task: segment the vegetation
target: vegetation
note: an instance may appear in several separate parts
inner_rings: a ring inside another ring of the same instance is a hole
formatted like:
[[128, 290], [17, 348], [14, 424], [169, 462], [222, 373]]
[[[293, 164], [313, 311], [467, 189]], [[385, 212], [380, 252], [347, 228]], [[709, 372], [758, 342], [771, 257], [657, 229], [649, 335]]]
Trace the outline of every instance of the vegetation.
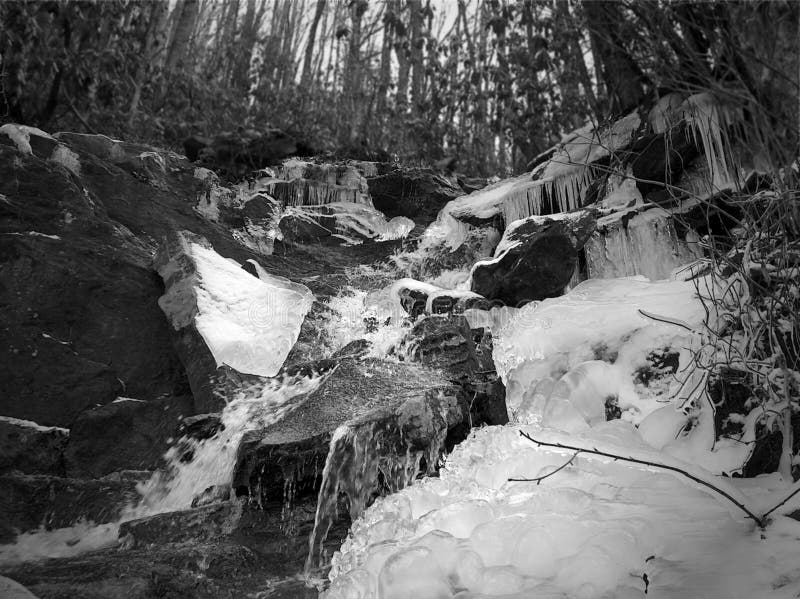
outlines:
[[792, 2], [749, 2], [538, 0], [387, 0], [382, 2], [322, 0], [106, 0], [31, 0], [0, 3], [1, 118], [54, 130], [87, 130], [174, 146], [190, 134], [210, 135], [239, 128], [282, 128], [317, 150], [338, 150], [354, 155], [394, 153], [401, 159], [431, 162], [456, 155], [460, 170], [486, 175], [523, 171], [530, 161], [588, 118], [603, 121], [672, 91], [710, 90], [748, 113], [751, 133], [769, 132], [768, 138], [755, 138], [783, 159], [797, 144], [797, 4]]

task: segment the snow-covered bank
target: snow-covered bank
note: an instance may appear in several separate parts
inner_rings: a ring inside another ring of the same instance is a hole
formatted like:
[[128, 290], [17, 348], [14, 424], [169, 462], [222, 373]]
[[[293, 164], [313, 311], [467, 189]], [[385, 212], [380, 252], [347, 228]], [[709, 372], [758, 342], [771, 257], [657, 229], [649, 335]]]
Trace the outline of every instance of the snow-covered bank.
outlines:
[[[426, 597], [468, 599], [488, 597], [568, 597], [572, 598], [625, 597], [696, 597], [719, 598], [794, 597], [800, 590], [796, 561], [796, 545], [800, 532], [800, 522], [778, 515], [764, 535], [731, 504], [676, 475], [595, 456], [538, 447], [520, 435], [520, 430], [557, 439], [564, 436], [532, 426], [511, 425], [477, 430], [452, 453], [438, 478], [426, 479], [373, 505], [353, 527], [351, 535], [333, 560], [332, 585], [325, 599]], [[616, 420], [596, 427], [571, 440], [586, 447], [614, 445], [645, 453], [650, 451], [631, 424]], [[516, 482], [509, 478], [538, 478], [555, 473], [539, 482]]]

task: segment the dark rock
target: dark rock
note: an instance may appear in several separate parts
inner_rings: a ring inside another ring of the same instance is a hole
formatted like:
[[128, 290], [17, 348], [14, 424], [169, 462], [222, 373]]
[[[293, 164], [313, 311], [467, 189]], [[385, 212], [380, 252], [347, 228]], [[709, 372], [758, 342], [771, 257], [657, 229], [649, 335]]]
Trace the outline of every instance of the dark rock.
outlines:
[[388, 217], [403, 216], [410, 218], [418, 224], [426, 226], [434, 221], [440, 209], [449, 201], [464, 194], [461, 188], [454, 184], [448, 179], [428, 169], [420, 168], [397, 168], [390, 173], [368, 179], [369, 190], [374, 206]]
[[138, 501], [139, 497], [136, 486], [142, 479], [141, 473], [123, 473], [97, 480], [64, 478], [41, 475], [12, 474], [0, 475], [0, 542], [10, 542], [16, 533], [33, 530], [43, 525], [47, 528], [62, 528], [72, 525], [82, 518], [99, 523], [109, 522], [118, 518], [125, 507]]
[[196, 440], [201, 441], [212, 437], [225, 428], [221, 420], [221, 414], [217, 413], [210, 414], [200, 414], [181, 419], [178, 434]]
[[511, 306], [518, 306], [526, 302], [560, 295], [572, 277], [577, 263], [577, 253], [595, 230], [596, 222], [594, 215], [588, 211], [583, 211], [568, 219], [556, 220], [539, 217], [531, 217], [520, 222], [517, 226], [506, 231], [502, 244], [510, 248], [499, 257], [477, 265], [472, 273], [472, 290], [490, 300], [498, 299]]
[[[69, 425], [76, 415], [86, 408], [110, 402], [124, 390], [145, 399], [175, 391], [182, 383], [181, 367], [170, 346], [168, 328], [153, 304], [161, 293], [159, 280], [150, 269], [150, 241], [137, 239], [125, 228], [112, 221], [99, 202], [86, 193], [74, 176], [53, 164], [0, 146], [0, 193], [9, 200], [0, 204], [0, 271], [0, 325], [4, 330], [3, 358], [0, 362], [0, 413], [49, 425]], [[84, 165], [82, 173], [91, 171]]]
[[72, 425], [65, 455], [67, 474], [72, 477], [91, 477], [98, 478], [117, 470], [151, 470], [156, 468], [178, 428], [180, 418], [193, 412], [192, 398], [184, 396], [145, 401], [125, 398], [119, 398], [110, 404], [82, 412]]
[[[240, 450], [233, 487], [248, 487], [263, 502], [275, 501], [282, 497], [283, 483], [289, 480], [300, 489], [314, 488], [328, 452], [331, 435], [341, 425], [346, 424], [354, 430], [382, 438], [385, 443], [374, 459], [402, 459], [408, 447], [408, 439], [413, 439], [414, 447], [430, 446], [451, 427], [463, 419], [463, 414], [455, 396], [455, 389], [440, 373], [418, 365], [369, 359], [360, 360], [347, 357], [308, 364], [305, 369], [292, 369], [298, 375], [311, 371], [327, 373], [316, 390], [291, 400], [296, 407], [281, 420], [265, 429], [246, 434]], [[436, 413], [445, 415], [441, 421], [431, 416]]]
[[417, 289], [401, 288], [398, 292], [398, 296], [402, 307], [409, 315], [413, 320], [425, 312], [428, 295], [422, 291]]
[[186, 510], [161, 514], [122, 523], [120, 527], [119, 536], [125, 546], [129, 548], [154, 544], [176, 543], [190, 541], [207, 541], [232, 534], [239, 525], [244, 505], [241, 501], [236, 501], [204, 506]]
[[284, 241], [292, 243], [306, 243], [317, 242], [322, 239], [330, 237], [335, 229], [335, 218], [321, 215], [312, 218], [305, 215], [286, 214], [280, 221], [280, 230], [283, 236]]
[[496, 373], [492, 357], [492, 341], [490, 332], [472, 331], [464, 317], [457, 316], [445, 318], [432, 316], [421, 320], [409, 333], [402, 342], [398, 351], [416, 361], [443, 371], [459, 390], [458, 396], [465, 418], [448, 432], [448, 448], [464, 439], [473, 426], [503, 424], [509, 422], [505, 399], [505, 388]]
[[53, 427], [42, 427], [31, 422], [12, 419], [0, 418], [0, 473], [15, 471], [26, 474], [46, 474], [58, 476], [63, 476], [65, 472], [63, 458], [63, 453], [69, 437], [69, 430]]

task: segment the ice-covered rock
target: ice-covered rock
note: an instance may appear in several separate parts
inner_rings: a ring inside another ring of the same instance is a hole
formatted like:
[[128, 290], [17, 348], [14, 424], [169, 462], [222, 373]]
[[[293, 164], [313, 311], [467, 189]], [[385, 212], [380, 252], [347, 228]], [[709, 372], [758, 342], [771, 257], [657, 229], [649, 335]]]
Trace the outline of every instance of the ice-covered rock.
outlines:
[[159, 300], [159, 304], [176, 332], [180, 354], [185, 364], [199, 412], [213, 411], [218, 401], [213, 398], [217, 369], [224, 365], [241, 373], [269, 377], [276, 375], [298, 337], [302, 322], [313, 301], [312, 293], [303, 285], [269, 274], [257, 265], [259, 277], [255, 277], [242, 269], [240, 265], [217, 254], [203, 238], [184, 231], [173, 235], [164, 242], [156, 258], [156, 266], [165, 283], [166, 292]]
[[415, 226], [410, 219], [400, 216], [392, 218], [388, 223], [383, 214], [370, 206], [349, 202], [336, 202], [319, 206], [297, 207], [288, 207], [280, 220], [280, 228], [284, 240], [305, 243], [326, 238], [334, 238], [339, 242], [355, 244], [365, 240], [386, 241], [401, 239], [407, 236]]
[[15, 471], [26, 474], [41, 474], [64, 475], [63, 453], [69, 437], [69, 431], [63, 428], [42, 426], [27, 420], [22, 420], [5, 416], [0, 416], [0, 473]]
[[692, 229], [687, 230], [682, 239], [678, 234], [673, 213], [659, 207], [641, 207], [635, 205], [598, 219], [596, 232], [586, 241], [585, 250], [588, 277], [593, 278], [611, 278], [638, 275], [642, 275], [654, 280], [667, 279], [676, 268], [686, 265], [703, 256], [695, 240], [691, 236]]
[[508, 305], [518, 306], [525, 302], [560, 295], [570, 281], [577, 266], [577, 253], [594, 231], [595, 217], [591, 211], [580, 211], [574, 213], [544, 217], [533, 216], [511, 223], [506, 230], [491, 259], [477, 262], [471, 271], [471, 290], [490, 300], [499, 300]]

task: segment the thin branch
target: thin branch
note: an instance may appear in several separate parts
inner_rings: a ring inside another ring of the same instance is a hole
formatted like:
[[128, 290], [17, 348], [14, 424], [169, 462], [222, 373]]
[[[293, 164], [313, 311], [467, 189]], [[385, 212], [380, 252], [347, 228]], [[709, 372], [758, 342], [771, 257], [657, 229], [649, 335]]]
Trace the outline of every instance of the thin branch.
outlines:
[[539, 477], [533, 478], [508, 478], [507, 480], [511, 482], [536, 482], [538, 486], [541, 482], [541, 481], [557, 473], [568, 466], [573, 463], [574, 459], [583, 451], [579, 449], [568, 461], [559, 467], [555, 470], [545, 475]]
[[672, 471], [682, 475], [701, 485], [702, 485], [714, 491], [727, 499], [740, 509], [762, 529], [765, 527], [764, 519], [757, 516], [743, 504], [725, 491], [698, 477], [680, 468], [672, 466], [626, 456], [619, 455], [601, 451], [595, 448], [590, 449], [566, 445], [559, 443], [549, 443], [537, 440], [523, 431], [519, 431], [521, 435], [538, 446], [551, 447], [579, 452], [588, 453], [610, 458], [615, 460], [619, 460]]

